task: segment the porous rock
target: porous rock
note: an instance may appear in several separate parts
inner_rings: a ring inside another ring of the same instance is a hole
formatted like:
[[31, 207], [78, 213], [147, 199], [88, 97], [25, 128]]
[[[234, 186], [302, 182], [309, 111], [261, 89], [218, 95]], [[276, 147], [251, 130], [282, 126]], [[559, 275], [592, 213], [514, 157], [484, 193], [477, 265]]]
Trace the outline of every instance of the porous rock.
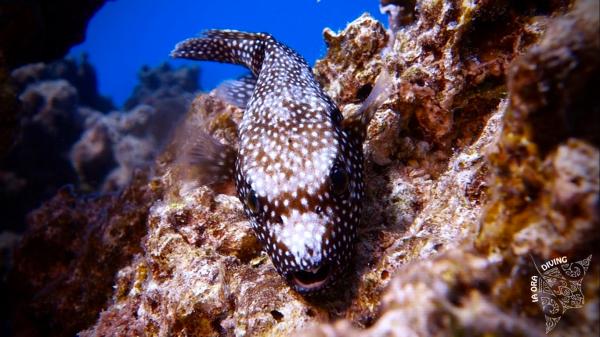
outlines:
[[111, 304], [100, 315], [97, 323], [79, 335], [87, 337], [126, 334], [135, 334], [164, 336], [177, 335], [185, 336], [258, 335], [275, 331], [293, 331], [313, 320], [315, 315], [326, 316], [324, 311], [306, 310], [305, 301], [284, 284], [264, 253], [260, 253], [260, 247], [243, 213], [241, 203], [231, 192], [231, 187], [222, 187], [231, 194], [217, 194], [213, 189], [200, 185], [194, 177], [193, 168], [180, 161], [181, 151], [193, 143], [184, 128], [221, 129], [223, 141], [227, 139], [225, 125], [235, 126], [240, 120], [241, 111], [224, 103], [212, 96], [200, 96], [194, 102], [179, 131], [183, 135], [176, 138], [159, 159], [158, 174], [164, 195], [150, 207], [148, 219], [148, 233], [141, 243], [144, 252], [119, 272]]
[[18, 95], [21, 112], [20, 116], [2, 115], [3, 120], [12, 123], [14, 127], [1, 131], [14, 137], [9, 150], [0, 162], [0, 210], [4, 217], [4, 227], [22, 232], [24, 225], [24, 215], [54, 194], [58, 188], [66, 184], [72, 184], [82, 191], [116, 191], [126, 187], [135, 170], [150, 167], [161, 148], [168, 141], [173, 127], [184, 113], [198, 86], [198, 68], [172, 68], [164, 64], [155, 69], [146, 67], [143, 73], [150, 73], [157, 79], [151, 87], [145, 84], [148, 80], [141, 76], [143, 95], [136, 92], [133, 96], [136, 103], [126, 111], [117, 111], [111, 101], [98, 93], [95, 70], [85, 56], [78, 60], [71, 59], [25, 65], [12, 71], [10, 79], [13, 85], [3, 86], [1, 97], [6, 106], [16, 105], [9, 95]]
[[[511, 2], [416, 1], [409, 17], [395, 18], [397, 24], [391, 32], [368, 16], [362, 16], [340, 33], [325, 32], [330, 51], [316, 66], [314, 72], [343, 112], [355, 111], [361, 103], [378, 101], [369, 99], [382, 71], [387, 72], [385, 98], [367, 132], [366, 198], [352, 271], [339, 287], [321, 298], [304, 298], [287, 287], [258, 245], [230, 185], [206, 187], [199, 183], [194, 169], [181, 160], [182, 153], [193, 143], [193, 130], [202, 129], [233, 145], [242, 111], [223, 102], [212, 94], [198, 96], [154, 168], [155, 178], [147, 185], [158, 193], [148, 204], [145, 232], [136, 252], [113, 270], [115, 278], [98, 282], [115, 290], [102, 293], [104, 306], [94, 306], [98, 317], [79, 333], [83, 336], [151, 335], [160, 336], [443, 336], [453, 335], [494, 336], [544, 336], [545, 319], [538, 305], [530, 301], [529, 277], [536, 272], [531, 257], [540, 262], [565, 254], [571, 262], [598, 251], [599, 151], [592, 123], [596, 121], [599, 103], [590, 97], [599, 66], [598, 5], [595, 1]], [[594, 277], [600, 270], [594, 259], [583, 282], [585, 307], [568, 311], [552, 333], [568, 336], [598, 335], [598, 282]], [[70, 283], [55, 277], [53, 284], [76, 286], [83, 276], [70, 274]], [[562, 118], [567, 124], [540, 125], [544, 119]], [[410, 2], [385, 1], [386, 6], [413, 4]], [[35, 228], [29, 235], [50, 235]], [[42, 281], [32, 288], [33, 293], [42, 289]], [[75, 264], [80, 257], [66, 256]]]
[[14, 256], [14, 266], [8, 278], [9, 289], [7, 303], [12, 305], [9, 313], [12, 324], [12, 330], [15, 336], [71, 336], [94, 322], [99, 311], [106, 306], [111, 293], [114, 277], [135, 255], [141, 253], [139, 242], [146, 232], [146, 222], [149, 205], [159, 194], [143, 173], [138, 175], [123, 193], [96, 197], [82, 197], [69, 188], [63, 188], [51, 199], [28, 216], [28, 232], [18, 244]]

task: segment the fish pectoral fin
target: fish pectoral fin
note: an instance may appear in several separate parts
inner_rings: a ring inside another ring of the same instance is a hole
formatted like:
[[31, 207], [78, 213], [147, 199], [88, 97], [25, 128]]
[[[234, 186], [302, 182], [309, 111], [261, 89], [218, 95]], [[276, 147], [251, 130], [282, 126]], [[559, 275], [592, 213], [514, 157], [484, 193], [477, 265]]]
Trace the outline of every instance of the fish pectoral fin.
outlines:
[[234, 80], [228, 80], [221, 83], [216, 89], [216, 95], [220, 98], [228, 103], [244, 109], [246, 108], [248, 102], [253, 94], [257, 79], [251, 73]]
[[199, 130], [193, 134], [194, 139], [184, 147], [182, 161], [197, 170], [198, 178], [202, 184], [210, 185], [224, 183], [233, 181], [235, 163], [237, 155], [236, 149], [232, 146], [223, 144], [206, 132]]
[[382, 69], [376, 80], [370, 93], [366, 99], [362, 103], [359, 109], [351, 115], [346, 117], [342, 123], [343, 127], [359, 135], [363, 141], [366, 134], [366, 129], [378, 108], [380, 108], [387, 99], [392, 95], [394, 90], [393, 85], [394, 85], [393, 80], [386, 69]]

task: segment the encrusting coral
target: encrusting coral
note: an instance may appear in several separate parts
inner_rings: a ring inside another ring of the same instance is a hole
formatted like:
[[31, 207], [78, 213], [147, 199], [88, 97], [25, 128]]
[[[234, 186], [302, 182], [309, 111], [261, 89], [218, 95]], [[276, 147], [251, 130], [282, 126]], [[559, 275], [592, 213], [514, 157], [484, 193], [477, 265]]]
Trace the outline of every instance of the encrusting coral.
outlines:
[[38, 63], [22, 66], [12, 71], [11, 78], [21, 111], [18, 119], [19, 129], [13, 131], [14, 141], [0, 163], [0, 211], [3, 215], [3, 228], [19, 232], [23, 230], [25, 214], [55, 193], [58, 188], [66, 184], [74, 184], [79, 190], [108, 192], [121, 189], [128, 184], [134, 170], [151, 166], [162, 145], [166, 142], [173, 128], [184, 113], [198, 88], [199, 69], [191, 67], [173, 68], [165, 64], [156, 68], [144, 68], [140, 74], [140, 83], [130, 98], [127, 111], [118, 111], [109, 100], [101, 96], [97, 90], [95, 70], [84, 56], [81, 60], [66, 59], [47, 63]]
[[[598, 104], [592, 93], [598, 80], [600, 43], [597, 1], [520, 2], [496, 1], [465, 2], [424, 0], [415, 2], [384, 1], [396, 23], [390, 31], [365, 14], [339, 33], [325, 32], [328, 54], [315, 65], [315, 74], [346, 116], [369, 102], [381, 102], [367, 131], [367, 195], [352, 270], [341, 288], [326, 297], [305, 299], [286, 286], [257, 242], [230, 184], [210, 187], [198, 183], [194, 169], [180, 160], [180, 153], [193, 144], [193, 131], [199, 128], [232, 145], [243, 111], [220, 100], [214, 93], [198, 95], [167, 148], [158, 156], [152, 178], [141, 174], [121, 194], [89, 199], [64, 190], [29, 216], [30, 229], [16, 253], [12, 284], [20, 284], [14, 298], [16, 329], [20, 334], [42, 335], [32, 327], [63, 327], [53, 335], [110, 336], [435, 336], [543, 336], [545, 320], [539, 305], [530, 301], [530, 276], [536, 272], [529, 255], [539, 262], [563, 255], [574, 261], [597, 253], [599, 173]], [[598, 263], [594, 259], [583, 282], [585, 307], [567, 311], [552, 333], [568, 336], [598, 335]], [[383, 100], [372, 99], [383, 83], [385, 87]], [[45, 319], [37, 326], [26, 319]], [[410, 6], [402, 10], [388, 6]]]

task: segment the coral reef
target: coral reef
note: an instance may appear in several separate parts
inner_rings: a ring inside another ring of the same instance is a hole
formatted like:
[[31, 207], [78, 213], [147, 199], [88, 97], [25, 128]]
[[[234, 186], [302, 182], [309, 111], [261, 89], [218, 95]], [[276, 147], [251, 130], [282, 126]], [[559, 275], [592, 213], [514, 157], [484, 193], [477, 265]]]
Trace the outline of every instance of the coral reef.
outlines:
[[[65, 156], [71, 144], [77, 140], [82, 129], [81, 120], [78, 116], [78, 103], [77, 89], [67, 80], [56, 78], [53, 73], [45, 80], [21, 86], [17, 81], [15, 87], [22, 89], [17, 92], [21, 109], [21, 113], [18, 120], [19, 128], [9, 151], [3, 159], [0, 170], [2, 182], [0, 189], [1, 200], [0, 205], [4, 218], [4, 228], [15, 229], [21, 227], [23, 215], [33, 207], [39, 204], [42, 198], [46, 198], [54, 194], [59, 187], [66, 183], [76, 181], [76, 175]], [[44, 74], [39, 64], [14, 71], [22, 75], [14, 78], [28, 81], [29, 76], [24, 75], [31, 70], [32, 76]]]
[[[0, 159], [6, 154], [18, 129], [18, 116], [21, 112], [15, 98], [16, 91], [11, 82], [9, 76], [10, 71], [19, 66], [34, 62], [48, 62], [63, 57], [73, 45], [80, 43], [84, 40], [87, 23], [95, 12], [104, 4], [105, 0], [78, 1], [66, 0], [60, 0], [50, 3], [38, 0], [28, 1], [7, 0], [0, 3], [0, 105], [2, 109], [0, 115]], [[87, 91], [82, 90], [80, 94], [85, 102]], [[88, 80], [88, 84], [93, 84], [95, 89], [95, 82]]]
[[35, 63], [22, 66], [12, 71], [11, 76], [16, 87], [17, 92], [25, 92], [30, 84], [54, 80], [64, 80], [74, 87], [77, 92], [78, 100], [78, 105], [88, 107], [102, 112], [106, 112], [116, 109], [109, 99], [100, 95], [98, 91], [97, 82], [97, 76], [94, 67], [89, 63], [87, 55], [82, 55], [80, 60], [68, 59], [61, 60], [48, 63]]
[[142, 252], [138, 243], [146, 232], [146, 219], [149, 207], [158, 194], [143, 174], [138, 174], [127, 189], [120, 194], [81, 198], [71, 188], [63, 188], [55, 196], [29, 215], [29, 232], [19, 244], [19, 248], [15, 255], [16, 262], [9, 280], [12, 289], [8, 294], [8, 300], [16, 304], [11, 311], [15, 335], [44, 336], [50, 333], [55, 336], [72, 336], [74, 332], [94, 322], [98, 313], [102, 309], [113, 290], [112, 285], [115, 274], [137, 254]]
[[[543, 336], [545, 323], [540, 307], [530, 301], [530, 276], [536, 274], [530, 255], [541, 261], [558, 256], [569, 256], [572, 261], [598, 251], [599, 153], [596, 133], [599, 104], [589, 96], [600, 68], [600, 38], [598, 34], [598, 4], [592, 1], [581, 1], [566, 15], [544, 23], [544, 37], [510, 64], [508, 75], [508, 98], [502, 98], [473, 145], [462, 148], [451, 157], [448, 168], [434, 183], [443, 190], [435, 189], [400, 242], [395, 242], [388, 250], [377, 271], [397, 270], [382, 297], [381, 309], [378, 320], [367, 330], [355, 329], [348, 320], [317, 327], [298, 335], [303, 336], [442, 336], [462, 334], [479, 335]], [[598, 281], [594, 277], [600, 270], [597, 261], [584, 283], [585, 305], [580, 311], [568, 312], [554, 332], [565, 336], [585, 336], [598, 334]], [[451, 187], [450, 199], [443, 196]], [[486, 148], [476, 148], [481, 141]], [[474, 108], [484, 112], [481, 105]], [[540, 25], [534, 21], [527, 25]], [[490, 131], [495, 135], [486, 138]]]
[[[540, 262], [563, 255], [572, 261], [595, 255], [583, 281], [584, 307], [567, 311], [552, 332], [564, 336], [598, 335], [598, 223], [599, 185], [598, 102], [591, 96], [598, 80], [600, 47], [598, 3], [594, 0], [537, 2], [423, 0], [382, 2], [394, 23], [389, 30], [365, 14], [338, 33], [325, 30], [328, 54], [315, 65], [315, 74], [346, 116], [373, 102], [376, 111], [367, 131], [367, 196], [352, 269], [340, 289], [322, 297], [304, 298], [287, 287], [258, 245], [231, 185], [205, 186], [198, 181], [198, 172], [180, 159], [183, 151], [194, 143], [194, 130], [202, 129], [233, 145], [242, 111], [220, 100], [214, 92], [197, 96], [148, 176], [140, 174], [120, 193], [91, 198], [64, 189], [28, 217], [29, 229], [15, 254], [14, 268], [8, 279], [14, 290], [16, 335], [47, 335], [48, 327], [61, 327], [52, 335], [111, 336], [443, 336], [543, 336], [546, 324], [541, 308], [530, 300], [530, 276], [536, 273], [531, 258]], [[96, 127], [81, 139], [92, 159], [102, 157], [112, 141], [110, 128]], [[87, 112], [88, 125], [124, 124], [140, 133], [144, 124]], [[152, 99], [143, 85], [131, 105]], [[149, 88], [154, 76], [147, 74]], [[66, 86], [60, 94], [68, 98]]]
[[11, 75], [14, 89], [18, 96], [22, 112], [18, 119], [20, 127], [16, 135], [16, 139], [0, 165], [0, 210], [4, 216], [4, 228], [18, 230], [23, 227], [24, 214], [55, 193], [58, 188], [66, 184], [75, 184], [78, 189], [89, 191], [113, 191], [126, 187], [134, 169], [150, 166], [162, 145], [169, 139], [169, 132], [183, 114], [198, 88], [198, 68], [185, 68], [173, 69], [164, 64], [154, 69], [144, 68], [140, 74], [140, 86], [129, 101], [133, 103], [128, 111], [118, 111], [107, 98], [102, 97], [97, 90], [95, 71], [84, 56], [80, 61], [70, 60], [31, 64], [15, 69]]
[[127, 185], [134, 170], [150, 166], [158, 152], [169, 139], [171, 131], [185, 112], [195, 93], [198, 89], [199, 68], [185, 67], [173, 69], [167, 63], [155, 68], [144, 67], [139, 73], [140, 83], [125, 104], [126, 112], [116, 111], [104, 114], [88, 110], [82, 113], [85, 117], [85, 131], [77, 142], [72, 147], [70, 155], [72, 165], [78, 174], [80, 182], [95, 188], [99, 187], [101, 191], [112, 191], [121, 189]]

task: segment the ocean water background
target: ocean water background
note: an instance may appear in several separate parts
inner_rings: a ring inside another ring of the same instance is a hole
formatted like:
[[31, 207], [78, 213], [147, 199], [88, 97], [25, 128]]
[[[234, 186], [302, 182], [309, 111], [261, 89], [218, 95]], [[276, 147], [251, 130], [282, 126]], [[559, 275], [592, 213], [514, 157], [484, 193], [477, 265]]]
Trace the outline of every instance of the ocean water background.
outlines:
[[107, 2], [89, 23], [85, 42], [71, 50], [70, 56], [77, 57], [86, 52], [98, 73], [99, 90], [102, 94], [111, 97], [117, 106], [121, 106], [131, 93], [137, 81], [137, 73], [143, 65], [156, 66], [167, 61], [173, 65], [194, 64], [201, 68], [200, 83], [202, 90], [210, 90], [226, 79], [238, 77], [246, 72], [242, 67], [211, 62], [198, 62], [170, 59], [168, 55], [176, 43], [186, 38], [196, 36], [203, 30], [216, 28], [225, 29], [234, 29], [257, 32], [267, 32], [297, 51], [311, 64], [325, 55], [326, 49], [321, 32], [326, 26], [337, 32], [366, 11], [383, 23], [387, 20], [379, 11], [379, 0], [344, 0], [240, 1], [154, 0], [116, 0]]

